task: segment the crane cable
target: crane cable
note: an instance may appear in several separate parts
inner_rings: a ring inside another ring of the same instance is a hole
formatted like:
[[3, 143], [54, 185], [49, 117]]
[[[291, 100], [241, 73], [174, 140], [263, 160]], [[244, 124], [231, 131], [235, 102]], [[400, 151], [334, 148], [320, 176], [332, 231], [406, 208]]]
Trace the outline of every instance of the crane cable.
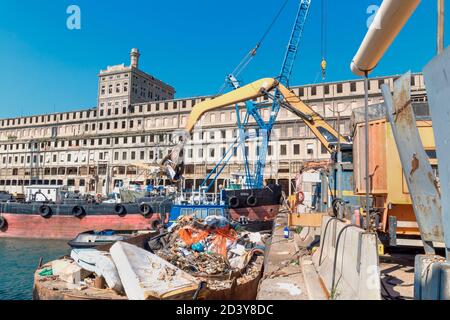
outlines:
[[[290, 0], [285, 0], [281, 7], [260, 39], [257, 43], [256, 46], [251, 49], [240, 62], [235, 68], [231, 74], [236, 77], [243, 72], [251, 61], [256, 55], [258, 50], [272, 29], [284, 10], [289, 1]], [[219, 94], [220, 95], [226, 87], [227, 83], [225, 82], [220, 89]]]

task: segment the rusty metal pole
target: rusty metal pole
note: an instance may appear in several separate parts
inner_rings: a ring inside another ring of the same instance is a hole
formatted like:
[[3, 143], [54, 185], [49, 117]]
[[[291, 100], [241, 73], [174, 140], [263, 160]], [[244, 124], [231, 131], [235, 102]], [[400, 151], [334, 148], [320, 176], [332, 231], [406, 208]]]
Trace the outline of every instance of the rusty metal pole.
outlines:
[[368, 88], [369, 83], [368, 72], [365, 72], [364, 86], [365, 88], [365, 171], [366, 193], [365, 197], [366, 205], [366, 230], [370, 232], [370, 206], [369, 202], [370, 198], [369, 195], [370, 188], [369, 159], [369, 107], [368, 96], [369, 86]]
[[442, 53], [444, 49], [444, 35], [445, 7], [445, 0], [438, 0], [438, 4], [437, 5], [438, 9], [437, 30], [437, 53], [438, 55]]

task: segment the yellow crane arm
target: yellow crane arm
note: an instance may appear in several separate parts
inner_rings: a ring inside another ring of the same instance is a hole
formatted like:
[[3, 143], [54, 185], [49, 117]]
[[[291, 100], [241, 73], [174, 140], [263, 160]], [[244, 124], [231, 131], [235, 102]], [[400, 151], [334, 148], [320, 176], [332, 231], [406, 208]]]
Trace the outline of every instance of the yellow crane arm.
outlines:
[[201, 117], [207, 112], [236, 104], [237, 103], [243, 102], [263, 96], [265, 91], [269, 92], [275, 88], [278, 84], [278, 81], [272, 78], [263, 78], [240, 88], [210, 100], [204, 101], [195, 105], [190, 114], [185, 127], [185, 131], [190, 134]]
[[325, 119], [307, 105], [292, 91], [279, 83], [278, 88], [284, 99], [282, 102], [284, 107], [290, 111], [303, 119], [305, 123], [329, 152], [333, 152], [333, 145], [337, 143], [338, 141], [343, 144], [348, 144], [348, 140], [341, 135], [330, 125], [324, 120]]
[[173, 180], [175, 176], [181, 176], [184, 167], [182, 158], [184, 146], [192, 132], [196, 124], [205, 113], [225, 107], [230, 106], [264, 96], [277, 88], [283, 97], [280, 102], [284, 107], [300, 117], [330, 153], [333, 149], [333, 145], [339, 141], [345, 145], [349, 142], [331, 126], [316, 112], [304, 103], [290, 90], [281, 84], [274, 78], [264, 78], [225, 94], [212, 99], [204, 101], [195, 105], [190, 114], [184, 130], [187, 136], [173, 149], [171, 153], [162, 160], [162, 164], [166, 166]]
[[348, 143], [346, 139], [342, 136], [317, 113], [308, 106], [293, 92], [281, 84], [276, 79], [270, 78], [264, 78], [210, 100], [204, 101], [195, 105], [190, 114], [185, 127], [187, 133], [191, 134], [196, 124], [203, 115], [207, 112], [233, 105], [237, 103], [243, 102], [263, 96], [277, 87], [284, 99], [281, 102], [285, 108], [292, 112], [303, 119], [306, 125], [310, 128], [313, 133], [326, 148], [330, 153], [333, 149], [332, 144], [337, 143], [339, 138], [341, 143]]

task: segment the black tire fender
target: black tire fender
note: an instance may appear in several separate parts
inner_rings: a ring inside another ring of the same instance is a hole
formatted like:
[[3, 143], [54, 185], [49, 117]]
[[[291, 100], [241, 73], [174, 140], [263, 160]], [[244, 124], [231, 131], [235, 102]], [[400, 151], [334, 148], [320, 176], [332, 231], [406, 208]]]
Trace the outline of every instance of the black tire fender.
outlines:
[[77, 206], [79, 205], [75, 206], [74, 206], [72, 210], [72, 213], [75, 217], [80, 218], [84, 216], [86, 212], [85, 213], [85, 209], [81, 206]]
[[235, 196], [233, 196], [228, 199], [228, 203], [231, 208], [237, 208], [239, 206], [240, 202], [239, 203], [239, 198]]
[[0, 217], [0, 231], [5, 229], [7, 226], [7, 222], [6, 218], [5, 218], [1, 216]]
[[258, 203], [257, 198], [255, 195], [250, 195], [247, 199], [246, 201], [248, 206], [253, 207], [255, 207], [257, 204]]
[[50, 206], [44, 204], [39, 207], [39, 211], [40, 215], [44, 218], [49, 218], [52, 214], [52, 210]]
[[126, 208], [121, 204], [116, 204], [114, 208], [115, 213], [119, 215], [120, 216], [125, 215], [126, 213]]
[[146, 217], [153, 215], [153, 211], [151, 205], [147, 203], [142, 203], [140, 206], [140, 211], [143, 216]]

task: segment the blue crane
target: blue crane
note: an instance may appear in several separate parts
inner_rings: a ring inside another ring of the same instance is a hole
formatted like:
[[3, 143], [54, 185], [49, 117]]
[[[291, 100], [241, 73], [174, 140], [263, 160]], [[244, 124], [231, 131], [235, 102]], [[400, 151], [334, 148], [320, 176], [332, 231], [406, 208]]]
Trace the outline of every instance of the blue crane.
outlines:
[[[273, 101], [270, 105], [267, 100], [259, 103], [252, 101], [245, 102], [246, 112], [242, 118], [239, 105], [235, 105], [238, 130], [238, 135], [232, 145], [225, 153], [222, 158], [216, 166], [205, 179], [202, 186], [209, 184], [208, 189], [212, 188], [212, 183], [221, 173], [233, 154], [240, 147], [244, 158], [245, 180], [248, 188], [262, 188], [264, 183], [264, 172], [266, 165], [266, 158], [272, 130], [275, 123], [281, 106], [280, 93], [277, 88], [271, 97]], [[284, 58], [280, 73], [277, 79], [280, 83], [287, 87], [289, 86], [289, 81], [298, 51], [299, 45], [311, 4], [311, 0], [301, 0], [287, 48]], [[250, 167], [250, 163], [246, 146], [246, 141], [256, 138], [259, 142], [257, 149], [257, 158], [255, 162], [253, 170]], [[239, 88], [241, 85], [234, 74], [230, 74], [227, 79], [228, 83], [235, 89]], [[251, 118], [256, 122], [257, 128], [256, 132], [251, 134], [249, 130], [249, 122]], [[246, 66], [251, 58], [253, 58], [259, 45], [251, 51], [247, 58], [249, 60], [240, 64]], [[269, 120], [265, 121], [261, 111], [270, 109], [270, 115]]]

